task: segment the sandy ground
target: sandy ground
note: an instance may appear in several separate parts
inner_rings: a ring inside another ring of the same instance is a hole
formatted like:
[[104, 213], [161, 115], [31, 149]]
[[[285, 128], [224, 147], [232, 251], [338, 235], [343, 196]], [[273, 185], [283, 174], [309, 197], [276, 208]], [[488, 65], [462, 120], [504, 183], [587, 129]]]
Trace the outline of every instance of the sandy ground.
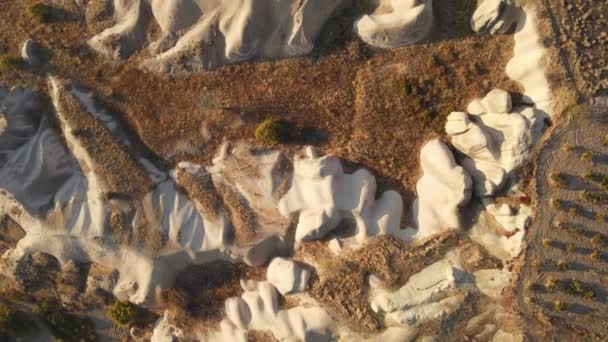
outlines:
[[[556, 130], [540, 154], [537, 163], [536, 183], [538, 194], [538, 204], [533, 225], [529, 230], [525, 264], [516, 292], [524, 316], [537, 318], [550, 337], [563, 333], [563, 329], [573, 329], [571, 333], [595, 339], [605, 336], [607, 315], [605, 281], [608, 277], [606, 244], [593, 239], [596, 235], [608, 242], [605, 230], [607, 219], [596, 215], [606, 215], [606, 205], [592, 203], [581, 199], [581, 193], [586, 190], [592, 193], [602, 193], [597, 182], [586, 182], [581, 178], [587, 171], [603, 175], [608, 174], [608, 151], [603, 138], [608, 130], [608, 119], [606, 110], [593, 109], [590, 113], [584, 109], [572, 110], [572, 117], [567, 118]], [[580, 282], [584, 292], [593, 291], [593, 298], [585, 299], [583, 293], [572, 295], [566, 290], [575, 281]], [[562, 188], [550, 183], [551, 173], [559, 173], [565, 182]], [[581, 161], [580, 156], [586, 151], [593, 151], [593, 162]], [[566, 309], [558, 313], [554, 307], [557, 300], [566, 303]], [[553, 292], [544, 286], [553, 278], [557, 283], [557, 289]], [[562, 203], [559, 208], [552, 208], [550, 201], [554, 199], [560, 199]], [[559, 269], [560, 260], [568, 263], [567, 269]], [[572, 146], [571, 152], [563, 152], [563, 146], [568, 144]], [[571, 212], [572, 207], [578, 212], [575, 217]], [[558, 228], [559, 221], [566, 228]], [[597, 259], [591, 255], [597, 250]]]

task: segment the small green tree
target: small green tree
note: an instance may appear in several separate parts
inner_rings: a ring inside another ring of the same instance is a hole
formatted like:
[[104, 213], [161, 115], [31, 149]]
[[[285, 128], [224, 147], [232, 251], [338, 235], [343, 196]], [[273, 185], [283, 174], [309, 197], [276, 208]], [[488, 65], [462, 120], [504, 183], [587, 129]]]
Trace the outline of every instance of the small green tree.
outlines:
[[53, 8], [52, 6], [45, 4], [41, 2], [37, 2], [32, 4], [28, 8], [28, 15], [33, 19], [43, 23], [51, 21], [52, 18]]
[[586, 151], [582, 153], [581, 152], [580, 159], [582, 161], [589, 162], [593, 161], [593, 153], [590, 151]]
[[550, 175], [550, 184], [553, 186], [558, 187], [562, 187], [562, 188], [566, 186], [565, 180], [564, 180], [562, 175], [558, 173], [554, 172], [553, 171]]
[[561, 150], [565, 153], [568, 153], [572, 151], [572, 145], [571, 145], [567, 143], [565, 143], [566, 144], [562, 145], [562, 146]]
[[110, 308], [108, 311], [108, 314], [113, 321], [118, 325], [125, 326], [133, 322], [135, 318], [136, 314], [136, 307], [132, 304], [128, 302], [124, 302], [116, 301]]
[[4, 72], [9, 71], [15, 71], [21, 69], [23, 66], [23, 60], [19, 57], [13, 55], [7, 54], [2, 54], [4, 55], [0, 55], [0, 71]]
[[559, 300], [556, 300], [554, 303], [554, 308], [557, 312], [561, 312], [565, 310], [566, 308], [566, 304]]
[[255, 137], [260, 141], [268, 144], [275, 145], [280, 143], [284, 141], [286, 136], [286, 129], [285, 125], [281, 122], [277, 120], [271, 119], [267, 119], [260, 123], [257, 127], [255, 133]]
[[574, 253], [576, 250], [575, 245], [572, 243], [568, 243], [565, 248], [568, 253]]
[[2, 330], [14, 333], [25, 333], [32, 330], [36, 328], [34, 324], [26, 317], [24, 315], [20, 315], [15, 309], [10, 306], [6, 304], [0, 303], [0, 330]]
[[554, 209], [556, 209], [560, 208], [562, 203], [560, 199], [552, 198], [549, 203], [550, 207]]
[[601, 254], [598, 250], [594, 250], [591, 254], [590, 256], [591, 260], [595, 261], [599, 261], [601, 258]]
[[556, 290], [557, 286], [557, 281], [553, 278], [549, 277], [551, 278], [548, 278], [545, 284], [546, 291], [553, 292]]
[[602, 235], [598, 233], [597, 234], [593, 234], [595, 235], [590, 239], [590, 243], [594, 246], [599, 247], [604, 245], [604, 240]]

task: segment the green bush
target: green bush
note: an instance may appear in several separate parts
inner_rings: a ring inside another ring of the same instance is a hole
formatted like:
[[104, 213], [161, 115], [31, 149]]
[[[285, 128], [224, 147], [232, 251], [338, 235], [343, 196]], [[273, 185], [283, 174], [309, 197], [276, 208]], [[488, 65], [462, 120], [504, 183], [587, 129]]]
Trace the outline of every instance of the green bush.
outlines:
[[36, 305], [33, 310], [49, 328], [53, 335], [57, 340], [82, 341], [95, 341], [96, 337], [93, 325], [91, 321], [66, 312], [64, 308], [57, 302], [48, 300], [43, 300]]
[[418, 119], [420, 124], [425, 126], [431, 122], [433, 118], [433, 115], [431, 111], [429, 110], [422, 110], [422, 111], [418, 113]]
[[116, 324], [121, 326], [125, 326], [134, 321], [136, 314], [136, 307], [132, 304], [128, 302], [122, 302], [116, 301], [111, 307], [108, 311], [108, 314], [111, 318]]
[[4, 55], [0, 55], [0, 71], [14, 71], [20, 69], [23, 65], [23, 60], [19, 57], [13, 55], [7, 54], [2, 54]]
[[590, 151], [586, 151], [582, 153], [581, 152], [580, 159], [581, 161], [592, 162], [593, 160], [593, 153]]
[[556, 280], [552, 278], [548, 278], [545, 284], [546, 291], [553, 292], [556, 290], [557, 286], [557, 282]]
[[28, 15], [32, 18], [41, 22], [48, 22], [52, 19], [53, 7], [49, 5], [39, 2], [33, 4], [28, 7]]
[[277, 120], [271, 119], [266, 119], [261, 123], [257, 126], [255, 134], [256, 139], [265, 143], [273, 145], [278, 144], [284, 141], [286, 137], [286, 129], [285, 125], [281, 122]]
[[5, 304], [0, 303], [0, 330], [12, 333], [23, 333], [31, 331], [35, 328], [35, 325], [24, 316], [11, 307]]

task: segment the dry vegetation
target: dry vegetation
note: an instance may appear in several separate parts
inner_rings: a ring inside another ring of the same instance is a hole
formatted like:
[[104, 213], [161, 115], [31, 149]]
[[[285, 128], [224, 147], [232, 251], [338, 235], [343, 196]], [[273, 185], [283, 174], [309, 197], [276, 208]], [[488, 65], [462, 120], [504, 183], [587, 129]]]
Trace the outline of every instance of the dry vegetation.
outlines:
[[[470, 97], [481, 96], [496, 86], [518, 92], [517, 87], [506, 79], [503, 69], [512, 52], [512, 36], [480, 36], [470, 33], [469, 20], [475, 6], [474, 0], [456, 1], [438, 1], [437, 28], [429, 42], [393, 51], [372, 50], [360, 43], [352, 32], [352, 23], [364, 10], [365, 3], [347, 1], [339, 16], [327, 24], [314, 52], [309, 57], [272, 61], [259, 60], [223, 67], [215, 71], [193, 75], [158, 76], [139, 70], [136, 66], [147, 53], [143, 49], [122, 64], [112, 64], [91, 53], [85, 44], [87, 39], [111, 22], [104, 9], [97, 9], [91, 21], [72, 4], [63, 8], [79, 20], [33, 24], [22, 15], [27, 9], [25, 3], [4, 1], [0, 3], [0, 24], [10, 24], [16, 29], [0, 32], [1, 49], [15, 54], [26, 37], [33, 37], [52, 52], [49, 65], [20, 75], [0, 74], [0, 79], [6, 84], [22, 83], [46, 87], [42, 71], [50, 71], [95, 90], [121, 114], [149, 149], [159, 156], [173, 161], [185, 158], [208, 162], [223, 139], [246, 139], [255, 144], [254, 132], [258, 123], [270, 117], [289, 122], [300, 131], [292, 143], [277, 146], [290, 155], [304, 143], [320, 145], [324, 150], [364, 165], [380, 174], [380, 188], [393, 187], [402, 191], [408, 200], [412, 198], [411, 190], [418, 176], [418, 148], [424, 140], [439, 133], [449, 111], [464, 109]], [[213, 139], [206, 139], [202, 131], [208, 131], [212, 128]], [[148, 28], [150, 37], [158, 34], [156, 26]]]
[[599, 95], [608, 91], [608, 1], [604, 0], [592, 1], [576, 1], [564, 0], [554, 1], [544, 0], [544, 5], [548, 8], [554, 25], [558, 25], [557, 38], [563, 52], [571, 66], [572, 71], [578, 89], [586, 96]]
[[[525, 303], [522, 308], [524, 315], [538, 318], [540, 322], [552, 322], [544, 326], [549, 332], [560, 333], [561, 329], [572, 329], [579, 337], [598, 338], [604, 335], [608, 301], [605, 285], [608, 280], [607, 233], [605, 229], [608, 223], [605, 216], [608, 206], [604, 176], [608, 174], [608, 151], [604, 145], [601, 133], [608, 129], [608, 114], [605, 109], [587, 108], [588, 112], [564, 118], [565, 123], [559, 127], [539, 156], [537, 173], [538, 206], [535, 221], [529, 231], [526, 261], [519, 284], [522, 288], [520, 298]], [[540, 243], [544, 248], [536, 247]]]
[[382, 278], [386, 287], [395, 289], [406, 283], [409, 277], [442, 258], [448, 250], [460, 246], [467, 246], [463, 254], [475, 260], [474, 264], [464, 265], [464, 268], [497, 267], [500, 263], [490, 257], [476, 244], [470, 244], [468, 238], [456, 232], [449, 232], [418, 244], [408, 244], [388, 236], [377, 237], [361, 249], [339, 257], [335, 256], [319, 242], [307, 243], [295, 258], [316, 264], [316, 275], [313, 279], [310, 294], [328, 309], [330, 313], [354, 331], [365, 333], [376, 332], [385, 328], [380, 316], [372, 312], [367, 299], [367, 283], [369, 275], [374, 274]]
[[224, 317], [224, 303], [227, 298], [238, 296], [243, 292], [239, 280], [246, 279], [261, 280], [265, 278], [265, 268], [252, 268], [245, 265], [219, 261], [202, 265], [188, 267], [179, 273], [173, 288], [163, 291], [160, 297], [161, 303], [175, 314], [175, 323], [179, 326], [190, 327], [197, 324], [205, 331], [209, 329], [213, 330], [219, 327], [219, 323]]

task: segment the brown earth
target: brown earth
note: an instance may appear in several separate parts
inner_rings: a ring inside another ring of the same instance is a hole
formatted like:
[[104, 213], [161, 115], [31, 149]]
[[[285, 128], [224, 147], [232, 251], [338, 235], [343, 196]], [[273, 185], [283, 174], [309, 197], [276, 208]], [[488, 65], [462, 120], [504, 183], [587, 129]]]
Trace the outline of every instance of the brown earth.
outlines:
[[[389, 186], [399, 190], [405, 195], [408, 206], [418, 174], [418, 150], [424, 140], [440, 133], [445, 116], [452, 110], [462, 110], [470, 98], [483, 95], [496, 86], [518, 92], [518, 87], [507, 80], [503, 71], [512, 50], [512, 36], [481, 36], [470, 33], [468, 22], [476, 1], [437, 1], [437, 28], [428, 42], [390, 51], [371, 49], [359, 42], [351, 31], [352, 23], [365, 5], [349, 1], [326, 26], [314, 52], [310, 56], [276, 61], [258, 60], [226, 66], [215, 71], [190, 75], [155, 75], [137, 69], [136, 65], [147, 53], [142, 50], [121, 64], [113, 64], [88, 52], [85, 42], [100, 29], [94, 25], [87, 25], [83, 13], [77, 13], [75, 7], [67, 5], [66, 9], [77, 16], [78, 20], [43, 24], [36, 24], [24, 16], [25, 3], [2, 0], [0, 4], [0, 24], [9, 25], [15, 29], [0, 32], [0, 49], [17, 54], [21, 43], [29, 36], [38, 40], [52, 52], [50, 64], [42, 70], [26, 70], [0, 74], [0, 80], [7, 84], [26, 84], [46, 88], [43, 71], [48, 71], [97, 91], [102, 99], [117, 109], [149, 149], [161, 157], [173, 162], [184, 159], [209, 161], [219, 144], [225, 139], [245, 139], [256, 145], [253, 132], [257, 123], [270, 116], [290, 121], [300, 133], [293, 143], [278, 146], [290, 156], [304, 144], [317, 144], [326, 153], [332, 153], [365, 166], [380, 174], [380, 190]], [[209, 141], [201, 135], [201, 127], [214, 127], [222, 131]], [[244, 124], [219, 126], [228, 115], [228, 122], [236, 117]], [[403, 90], [406, 83], [417, 87], [416, 94]], [[203, 152], [194, 154], [182, 152], [193, 148]], [[400, 71], [395, 74], [389, 73], [392, 67]], [[382, 71], [383, 65], [395, 65]], [[459, 60], [467, 62], [453, 64]]]
[[[606, 334], [607, 296], [604, 285], [608, 276], [606, 243], [608, 238], [605, 228], [607, 223], [605, 202], [593, 202], [584, 191], [592, 194], [603, 193], [598, 182], [604, 175], [608, 175], [608, 159], [603, 139], [608, 129], [607, 108], [600, 111], [594, 110], [590, 112], [572, 111], [573, 116], [565, 117], [540, 154], [537, 161], [536, 188], [538, 195], [535, 221], [529, 230], [525, 262], [516, 292], [523, 316], [537, 318], [549, 336], [560, 336], [566, 328], [576, 332], [578, 338], [599, 339]], [[586, 151], [593, 151], [593, 161], [587, 162], [581, 160], [581, 155]], [[564, 181], [559, 186], [550, 181], [552, 172]], [[584, 180], [587, 171], [597, 175], [593, 180]], [[565, 307], [560, 310], [556, 309], [557, 301], [564, 303]], [[565, 144], [573, 147], [570, 152], [564, 151]], [[552, 206], [551, 201], [557, 199], [562, 202]]]

